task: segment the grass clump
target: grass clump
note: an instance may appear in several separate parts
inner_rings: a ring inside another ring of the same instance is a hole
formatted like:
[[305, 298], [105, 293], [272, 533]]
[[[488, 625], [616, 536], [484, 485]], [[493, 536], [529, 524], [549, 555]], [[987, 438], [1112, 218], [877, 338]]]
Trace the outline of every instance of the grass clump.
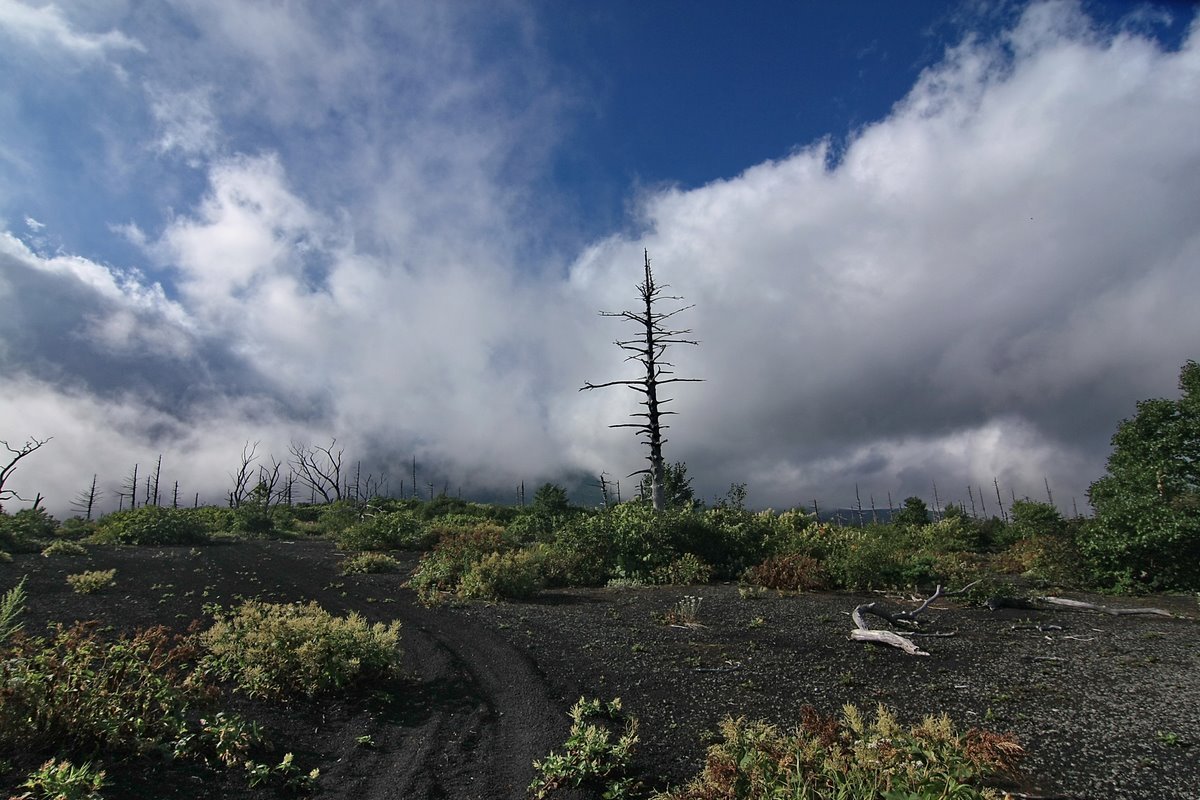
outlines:
[[804, 709], [801, 727], [786, 735], [766, 722], [727, 718], [720, 726], [724, 741], [710, 747], [702, 774], [681, 789], [656, 795], [659, 800], [768, 800], [787, 797], [791, 800], [823, 800], [837, 798], [948, 798], [982, 800], [1004, 796], [984, 783], [998, 775], [1011, 774], [1023, 752], [1013, 738], [975, 729], [963, 734], [956, 732], [948, 717], [926, 717], [921, 723], [906, 729], [881, 705], [872, 721], [865, 718], [856, 706], [847, 704], [840, 718], [824, 717], [811, 708]]
[[315, 603], [277, 604], [248, 601], [229, 611], [213, 609], [214, 624], [199, 635], [199, 642], [206, 651], [201, 660], [201, 671], [220, 680], [229, 681], [248, 695], [273, 699], [285, 699], [299, 695], [309, 698], [356, 689], [365, 689], [399, 675], [399, 623], [371, 624], [355, 612], [345, 617], [335, 617]]
[[29, 790], [17, 796], [12, 800], [104, 800], [100, 790], [104, 787], [105, 771], [96, 768], [88, 761], [76, 767], [70, 760], [59, 760], [52, 758], [35, 770], [21, 786]]
[[66, 579], [68, 583], [77, 594], [90, 594], [115, 585], [116, 569], [108, 570], [91, 570], [80, 573], [68, 575]]
[[543, 759], [533, 762], [537, 776], [529, 786], [528, 795], [536, 800], [543, 800], [559, 789], [584, 787], [597, 789], [605, 799], [616, 800], [629, 797], [634, 789], [634, 779], [627, 776], [632, 750], [639, 740], [637, 733], [638, 724], [636, 718], [623, 714], [619, 697], [605, 703], [597, 699], [580, 699], [569, 712], [572, 722], [562, 753], [552, 752]]
[[399, 571], [400, 563], [393, 557], [382, 553], [372, 552], [362, 552], [344, 560], [340, 567], [341, 574], [389, 573]]

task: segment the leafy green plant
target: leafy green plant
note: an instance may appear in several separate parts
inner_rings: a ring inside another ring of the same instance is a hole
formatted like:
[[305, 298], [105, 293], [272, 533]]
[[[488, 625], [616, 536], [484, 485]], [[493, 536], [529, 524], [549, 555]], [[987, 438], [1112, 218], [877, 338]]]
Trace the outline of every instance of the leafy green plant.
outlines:
[[19, 620], [20, 615], [24, 612], [26, 598], [25, 587], [27, 578], [23, 577], [19, 583], [4, 593], [0, 600], [0, 644], [4, 643], [8, 638], [22, 629], [23, 625]]
[[41, 554], [45, 557], [60, 556], [75, 556], [86, 555], [87, 551], [84, 546], [72, 541], [63, 539], [58, 539], [53, 542], [42, 550]]
[[503, 528], [489, 524], [480, 524], [468, 530], [447, 531], [433, 549], [422, 556], [408, 584], [424, 603], [436, 602], [442, 592], [455, 593], [463, 577], [476, 562], [493, 553], [498, 553], [507, 549]]
[[206, 542], [208, 538], [205, 526], [190, 509], [175, 509], [156, 506], [143, 506], [139, 508], [115, 512], [106, 516], [99, 521], [96, 533], [91, 537], [91, 541], [102, 544], [159, 545], [197, 544]]
[[886, 798], [894, 800], [1001, 798], [1001, 793], [985, 786], [984, 781], [999, 774], [1012, 773], [1023, 751], [1012, 738], [976, 729], [960, 735], [946, 716], [925, 718], [921, 723], [908, 729], [898, 724], [890, 712], [880, 705], [873, 720], [866, 719], [854, 705], [845, 705], [840, 719], [825, 717], [806, 707], [800, 728], [787, 735], [766, 722], [727, 718], [721, 726], [723, 741], [710, 747], [702, 773], [681, 789], [655, 795], [661, 800], [772, 800], [785, 797], [791, 800], [833, 800], [837, 798]]
[[674, 561], [653, 571], [650, 577], [651, 582], [660, 585], [683, 585], [704, 584], [711, 580], [714, 569], [692, 553], [686, 553]]
[[37, 543], [54, 535], [58, 523], [45, 509], [40, 507], [20, 510], [11, 515], [0, 510], [0, 550], [15, 552], [35, 552], [40, 549]]
[[91, 570], [68, 575], [66, 580], [75, 592], [82, 594], [90, 594], [115, 585], [116, 569], [107, 570]]
[[386, 573], [399, 571], [400, 563], [393, 557], [382, 553], [372, 552], [362, 552], [344, 560], [340, 567], [341, 574], [368, 573]]
[[772, 556], [746, 571], [744, 578], [748, 583], [765, 588], [792, 591], [813, 591], [827, 588], [829, 580], [822, 565], [812, 556], [802, 553], [787, 553]]
[[21, 786], [30, 790], [18, 796], [14, 800], [84, 800], [104, 800], [100, 790], [104, 787], [105, 772], [95, 767], [89, 762], [76, 766], [68, 760], [57, 760], [52, 758], [35, 770]]
[[348, 526], [335, 535], [339, 548], [347, 550], [384, 550], [391, 549], [424, 550], [432, 546], [437, 538], [416, 515], [406, 509], [396, 511], [376, 513]]
[[315, 603], [286, 605], [247, 601], [231, 611], [213, 610], [214, 623], [199, 635], [199, 642], [206, 651], [200, 662], [200, 670], [221, 680], [231, 681], [238, 689], [252, 696], [282, 699], [299, 695], [308, 697], [369, 687], [397, 676], [399, 668], [399, 623], [371, 624], [355, 612], [345, 617], [335, 617]]
[[1107, 586], [1136, 589], [1200, 589], [1200, 364], [1188, 360], [1181, 369], [1179, 383], [1182, 395], [1178, 400], [1156, 399], [1139, 402], [1134, 418], [1122, 421], [1112, 439], [1113, 451], [1108, 460], [1106, 474], [1090, 486], [1088, 494], [1096, 517], [1080, 531], [1079, 544], [1084, 554]]
[[538, 551], [524, 549], [502, 553], [493, 552], [472, 563], [463, 575], [456, 591], [458, 596], [465, 599], [527, 599], [537, 594], [545, 583], [542, 577], [542, 558]]
[[703, 597], [686, 595], [677, 602], [673, 608], [664, 615], [664, 621], [669, 624], [690, 627], [700, 626], [699, 620], [700, 612], [703, 602]]
[[597, 787], [606, 800], [618, 800], [629, 796], [634, 787], [634, 780], [627, 776], [632, 750], [638, 741], [636, 718], [624, 714], [619, 697], [605, 703], [597, 699], [580, 699], [569, 712], [572, 722], [562, 753], [552, 752], [543, 759], [533, 762], [537, 775], [527, 792], [534, 800], [543, 800], [562, 788]]
[[187, 730], [187, 712], [201, 695], [198, 688], [185, 685], [186, 664], [195, 651], [174, 644], [165, 628], [156, 628], [106, 642], [97, 636], [94, 626], [80, 624], [69, 628], [56, 625], [50, 638], [16, 636], [10, 641], [8, 656], [0, 662], [0, 746], [35, 752], [42, 747], [69, 748], [81, 753], [99, 748], [112, 753], [141, 753], [158, 748], [163, 742], [174, 741]]

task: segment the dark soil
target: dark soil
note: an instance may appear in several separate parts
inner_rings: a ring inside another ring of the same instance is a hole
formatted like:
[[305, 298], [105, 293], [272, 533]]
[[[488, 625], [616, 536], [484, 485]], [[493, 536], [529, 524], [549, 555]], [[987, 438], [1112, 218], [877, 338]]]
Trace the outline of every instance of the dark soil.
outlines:
[[[234, 699], [234, 709], [261, 722], [280, 751], [291, 750], [305, 767], [320, 766], [319, 798], [521, 798], [534, 775], [532, 761], [561, 746], [570, 725], [566, 712], [578, 697], [620, 698], [641, 723], [636, 765], [648, 786], [676, 785], [696, 773], [723, 717], [743, 715], [792, 726], [806, 703], [833, 714], [849, 701], [867, 709], [884, 702], [905, 721], [944, 711], [961, 727], [980, 726], [1015, 734], [1028, 751], [1020, 792], [1080, 798], [1200, 798], [1200, 646], [1194, 596], [1145, 599], [1082, 598], [1111, 605], [1168, 607], [1188, 618], [983, 609], [941, 600], [926, 612], [934, 629], [956, 635], [920, 641], [931, 657], [912, 657], [893, 649], [849, 641], [850, 611], [860, 602], [879, 599], [895, 610], [914, 607], [909, 598], [836, 594], [741, 594], [735, 585], [550, 591], [534, 602], [424, 608], [402, 584], [405, 574], [340, 576], [341, 555], [326, 541], [254, 541], [194, 548], [92, 548], [88, 556], [47, 558], [25, 554], [0, 569], [0, 592], [28, 574], [26, 629], [36, 634], [48, 623], [92, 619], [121, 631], [163, 624], [183, 632], [209, 602], [228, 606], [251, 597], [280, 602], [314, 599], [332, 613], [358, 611], [372, 621], [400, 620], [407, 678], [399, 700], [386, 705], [368, 698], [283, 707]], [[109, 766], [116, 798], [259, 798], [271, 792], [247, 789], [241, 777], [142, 763], [136, 771]], [[76, 595], [64, 580], [70, 572], [116, 568], [117, 586], [94, 595]], [[673, 627], [662, 620], [684, 595], [702, 596], [698, 627]], [[15, 792], [19, 777], [13, 772], [0, 792]], [[1, 754], [23, 767], [23, 754]]]

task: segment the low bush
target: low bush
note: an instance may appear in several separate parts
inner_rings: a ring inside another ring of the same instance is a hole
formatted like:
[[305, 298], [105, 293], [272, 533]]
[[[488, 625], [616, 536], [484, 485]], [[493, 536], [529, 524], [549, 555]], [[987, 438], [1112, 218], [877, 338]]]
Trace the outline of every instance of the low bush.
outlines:
[[331, 693], [368, 688], [397, 676], [399, 667], [399, 623], [372, 625], [355, 612], [346, 617], [335, 617], [315, 603], [286, 605], [247, 601], [231, 611], [213, 610], [214, 623], [198, 636], [205, 653], [201, 660], [201, 670], [238, 688], [251, 696], [284, 699], [299, 695], [310, 698]]
[[386, 550], [390, 549], [423, 550], [432, 546], [437, 539], [437, 534], [430, 532], [422, 521], [406, 509], [370, 515], [338, 532], [335, 537], [338, 547], [345, 550]]
[[[195, 669], [197, 651], [192, 637], [172, 637], [163, 626], [108, 640], [99, 637], [95, 622], [69, 627], [55, 625], [49, 637], [12, 636], [0, 658], [0, 752], [55, 753], [57, 759], [90, 757], [102, 752], [106, 758], [194, 759], [212, 765], [245, 770], [250, 783], [264, 776], [286, 785], [308, 786], [316, 777], [316, 770], [304, 776], [263, 765], [251, 757], [267, 749], [258, 727], [236, 715], [213, 710], [214, 690]], [[28, 797], [87, 797], [101, 789], [98, 768], [67, 766], [66, 760], [55, 760], [34, 772], [24, 786], [33, 792]]]
[[445, 533], [432, 550], [422, 556], [408, 584], [423, 602], [435, 602], [442, 592], [455, 593], [463, 577], [476, 562], [493, 553], [498, 553], [508, 549], [504, 541], [504, 530], [496, 525], [482, 524], [468, 530], [456, 530]]
[[115, 585], [116, 569], [107, 570], [92, 570], [68, 575], [66, 581], [77, 594], [90, 594]]
[[636, 718], [623, 713], [620, 698], [607, 702], [581, 698], [568, 713], [573, 721], [562, 753], [552, 752], [543, 759], [533, 762], [537, 776], [528, 788], [529, 795], [537, 800], [543, 800], [560, 788], [595, 789], [597, 795], [614, 800], [629, 797], [634, 788], [634, 780], [627, 775], [633, 749], [639, 740], [637, 733], [638, 725]]
[[197, 695], [186, 687], [182, 678], [193, 651], [172, 641], [165, 628], [156, 628], [107, 643], [98, 636], [93, 625], [79, 624], [69, 628], [56, 625], [50, 638], [14, 636], [4, 659], [0, 663], [0, 746], [32, 753], [49, 748], [88, 752], [99, 749], [112, 754], [140, 754], [178, 740], [188, 728], [187, 714]]
[[684, 585], [703, 584], [709, 582], [713, 575], [713, 568], [691, 552], [684, 555], [669, 564], [659, 568], [652, 572], [650, 576], [650, 582], [661, 585]]
[[815, 591], [828, 588], [829, 579], [821, 563], [811, 556], [803, 553], [788, 553], [772, 556], [746, 571], [744, 578], [750, 584], [772, 589], [788, 591]]
[[42, 548], [40, 542], [53, 536], [57, 528], [57, 522], [42, 508], [24, 509], [12, 514], [0, 511], [0, 550], [11, 552], [36, 552]]
[[57, 539], [41, 551], [42, 557], [65, 556], [79, 556], [88, 554], [86, 548], [76, 542], [64, 539]]
[[387, 573], [399, 571], [400, 563], [394, 558], [383, 553], [371, 552], [362, 552], [344, 560], [341, 565], [340, 570], [342, 574]]
[[11, 800], [77, 800], [104, 800], [100, 790], [104, 788], [105, 771], [96, 768], [88, 761], [76, 767], [70, 760], [59, 760], [52, 758], [35, 770], [21, 786], [29, 790]]
[[527, 599], [537, 594], [545, 583], [542, 573], [543, 558], [542, 551], [525, 549], [507, 552], [494, 552], [484, 556], [470, 565], [463, 575], [456, 591], [459, 597], [465, 599]]
[[101, 519], [91, 541], [104, 544], [149, 545], [178, 545], [206, 543], [209, 539], [204, 525], [190, 509], [174, 509], [157, 506], [143, 506], [136, 509], [114, 512]]
[[709, 748], [703, 772], [681, 789], [655, 795], [661, 800], [771, 800], [784, 797], [796, 800], [822, 800], [826, 798], [959, 798], [966, 800], [1002, 797], [1002, 793], [983, 785], [991, 777], [1012, 772], [1023, 752], [1013, 738], [975, 729], [959, 735], [947, 717], [929, 717], [914, 727], [904, 728], [880, 705], [873, 721], [866, 720], [854, 705], [846, 705], [840, 720], [821, 716], [815, 710], [805, 709], [801, 726], [787, 735], [766, 722], [727, 718], [720, 728], [724, 741]]

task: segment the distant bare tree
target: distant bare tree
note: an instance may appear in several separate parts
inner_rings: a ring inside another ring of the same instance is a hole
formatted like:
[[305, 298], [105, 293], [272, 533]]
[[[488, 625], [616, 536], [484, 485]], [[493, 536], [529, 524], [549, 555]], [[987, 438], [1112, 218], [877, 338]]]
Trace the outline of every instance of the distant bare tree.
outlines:
[[152, 477], [152, 486], [148, 492], [147, 497], [147, 503], [155, 505], [160, 505], [159, 485], [161, 472], [162, 460], [162, 455], [159, 454], [157, 461], [155, 470]]
[[72, 502], [72, 509], [84, 515], [85, 519], [91, 521], [96, 503], [99, 498], [100, 494], [97, 487], [97, 475], [94, 474], [90, 487], [81, 491]]
[[638, 311], [600, 312], [602, 316], [615, 317], [635, 324], [638, 330], [635, 338], [615, 341], [616, 346], [630, 353], [626, 360], [640, 363], [645, 371], [644, 377], [631, 380], [619, 380], [596, 384], [587, 381], [580, 391], [613, 386], [626, 386], [643, 395], [642, 405], [647, 410], [629, 415], [644, 421], [610, 425], [609, 427], [630, 427], [645, 438], [642, 442], [648, 446], [650, 467], [630, 474], [649, 474], [652, 505], [657, 512], [667, 508], [664, 491], [665, 469], [662, 447], [666, 441], [661, 433], [669, 427], [661, 422], [662, 417], [676, 413], [661, 410], [661, 406], [671, 400], [660, 396], [659, 390], [663, 385], [679, 382], [698, 382], [702, 379], [672, 377], [674, 365], [662, 358], [670, 344], [698, 345], [697, 341], [685, 337], [692, 332], [687, 329], [670, 329], [663, 324], [676, 315], [694, 306], [685, 306], [663, 313], [655, 309], [663, 300], [678, 300], [682, 298], [662, 294], [667, 285], [656, 285], [646, 250], [644, 264], [644, 280], [637, 287], [643, 305]]
[[3, 511], [2, 501], [14, 499], [25, 501], [15, 490], [5, 488], [5, 485], [17, 468], [17, 463], [51, 441], [53, 437], [42, 440], [30, 437], [24, 444], [17, 448], [12, 447], [7, 441], [0, 439], [0, 443], [9, 454], [9, 459], [5, 465], [0, 468], [0, 511]]
[[246, 441], [244, 444], [237, 472], [229, 474], [235, 485], [229, 494], [229, 507], [234, 508], [240, 507], [249, 498], [251, 490], [250, 484], [252, 472], [252, 465], [256, 459], [256, 453], [259, 441], [252, 442]]
[[123, 490], [120, 497], [130, 497], [130, 510], [137, 508], [136, 498], [138, 487], [138, 471], [139, 465], [135, 464], [130, 474], [122, 485], [121, 489]]
[[329, 446], [309, 446], [301, 443], [293, 442], [289, 448], [291, 459], [290, 463], [301, 483], [309, 487], [315, 495], [319, 494], [327, 503], [343, 499], [342, 474], [341, 476], [344, 448], [335, 450], [337, 439], [332, 439]]

